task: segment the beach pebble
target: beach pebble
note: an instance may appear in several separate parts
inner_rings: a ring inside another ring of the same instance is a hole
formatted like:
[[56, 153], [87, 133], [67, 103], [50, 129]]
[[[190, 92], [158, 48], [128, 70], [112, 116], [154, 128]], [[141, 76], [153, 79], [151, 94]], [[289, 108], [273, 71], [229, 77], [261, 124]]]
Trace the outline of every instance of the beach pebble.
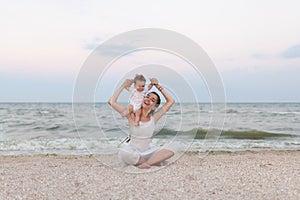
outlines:
[[128, 173], [116, 170], [103, 164], [93, 157], [81, 156], [0, 156], [0, 199], [244, 199], [300, 199], [300, 151], [262, 151], [259, 152], [213, 153], [200, 160], [197, 154], [186, 154], [172, 164], [165, 167], [155, 167], [151, 170], [144, 170], [131, 166], [123, 169], [137, 173]]

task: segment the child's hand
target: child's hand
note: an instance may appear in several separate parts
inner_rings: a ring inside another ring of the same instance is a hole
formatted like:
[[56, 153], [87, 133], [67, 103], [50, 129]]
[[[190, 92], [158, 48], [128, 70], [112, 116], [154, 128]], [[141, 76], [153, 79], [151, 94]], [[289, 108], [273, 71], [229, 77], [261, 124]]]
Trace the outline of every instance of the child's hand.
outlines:
[[134, 79], [126, 79], [122, 85], [124, 88], [129, 88], [134, 81], [132, 80]]
[[155, 78], [150, 78], [151, 84], [155, 85], [158, 84], [158, 80]]

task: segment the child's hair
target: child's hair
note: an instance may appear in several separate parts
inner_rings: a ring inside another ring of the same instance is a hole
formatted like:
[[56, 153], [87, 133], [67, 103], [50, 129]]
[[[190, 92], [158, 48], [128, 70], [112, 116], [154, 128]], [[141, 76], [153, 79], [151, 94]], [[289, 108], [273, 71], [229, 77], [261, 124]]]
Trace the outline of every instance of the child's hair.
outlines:
[[136, 75], [134, 79], [134, 83], [136, 83], [136, 81], [142, 81], [146, 82], [146, 81], [145, 77], [141, 74], [136, 74]]

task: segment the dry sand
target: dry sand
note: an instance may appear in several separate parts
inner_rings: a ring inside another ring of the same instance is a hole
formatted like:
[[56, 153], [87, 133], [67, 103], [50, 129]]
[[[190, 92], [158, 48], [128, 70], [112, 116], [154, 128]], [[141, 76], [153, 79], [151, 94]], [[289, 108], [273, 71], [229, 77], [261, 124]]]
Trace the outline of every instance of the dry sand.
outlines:
[[[0, 199], [244, 199], [300, 199], [300, 151], [259, 151], [261, 152], [211, 153], [202, 160], [197, 154], [189, 153], [184, 154], [179, 160], [163, 168], [152, 168], [157, 171], [144, 173], [126, 173], [115, 170], [103, 164], [93, 157], [85, 156], [56, 156], [52, 155], [30, 156], [0, 156]], [[146, 172], [133, 167], [126, 167], [137, 172]]]

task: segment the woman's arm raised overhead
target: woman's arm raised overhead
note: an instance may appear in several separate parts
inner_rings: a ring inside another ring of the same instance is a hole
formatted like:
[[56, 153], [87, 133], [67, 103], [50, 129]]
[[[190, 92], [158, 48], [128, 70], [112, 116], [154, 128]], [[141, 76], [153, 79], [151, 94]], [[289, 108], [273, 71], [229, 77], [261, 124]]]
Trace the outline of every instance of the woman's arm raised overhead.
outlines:
[[132, 79], [129, 79], [125, 80], [123, 84], [115, 91], [112, 97], [108, 100], [108, 104], [115, 110], [121, 114], [125, 109], [125, 107], [124, 107], [118, 103], [117, 102], [119, 96], [123, 90], [124, 89], [130, 87], [130, 86], [133, 82], [133, 80]]

